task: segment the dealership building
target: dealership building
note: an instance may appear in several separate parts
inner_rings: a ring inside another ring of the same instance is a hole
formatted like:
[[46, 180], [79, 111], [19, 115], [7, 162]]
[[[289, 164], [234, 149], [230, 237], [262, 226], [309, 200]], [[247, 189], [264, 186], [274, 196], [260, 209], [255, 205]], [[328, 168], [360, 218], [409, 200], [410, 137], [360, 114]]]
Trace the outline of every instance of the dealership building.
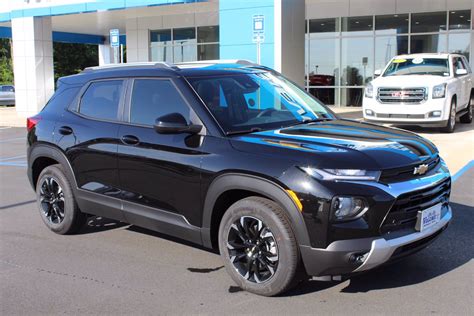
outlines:
[[[54, 91], [53, 41], [97, 45], [99, 53], [99, 65], [120, 61], [117, 52], [126, 47], [126, 62], [157, 62], [164, 61], [172, 63], [199, 60], [224, 59], [248, 59], [276, 69], [306, 88], [311, 93], [327, 104], [338, 106], [361, 106], [364, 85], [372, 79], [374, 70], [381, 68], [396, 54], [454, 52], [466, 55], [472, 64], [474, 56], [474, 34], [472, 21], [474, 8], [474, 0], [109, 0], [82, 1], [70, 0], [10, 0], [0, 8], [0, 38], [12, 38], [17, 112], [24, 117], [33, 114], [43, 107]], [[110, 36], [110, 30], [119, 30], [119, 37]]]

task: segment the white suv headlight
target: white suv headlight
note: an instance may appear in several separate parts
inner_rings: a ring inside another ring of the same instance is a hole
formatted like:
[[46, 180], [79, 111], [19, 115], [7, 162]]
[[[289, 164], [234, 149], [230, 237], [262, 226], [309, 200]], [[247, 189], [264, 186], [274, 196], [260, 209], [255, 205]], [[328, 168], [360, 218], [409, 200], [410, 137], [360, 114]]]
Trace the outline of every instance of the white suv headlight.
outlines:
[[365, 88], [365, 97], [372, 98], [373, 96], [373, 88], [372, 84], [368, 83]]
[[444, 83], [433, 87], [432, 97], [433, 99], [440, 98], [444, 98], [446, 93], [446, 83]]
[[301, 169], [311, 176], [312, 176], [318, 179], [331, 181], [344, 180], [373, 181], [378, 181], [381, 173], [380, 171], [375, 171], [355, 169], [320, 169], [308, 167], [302, 167]]

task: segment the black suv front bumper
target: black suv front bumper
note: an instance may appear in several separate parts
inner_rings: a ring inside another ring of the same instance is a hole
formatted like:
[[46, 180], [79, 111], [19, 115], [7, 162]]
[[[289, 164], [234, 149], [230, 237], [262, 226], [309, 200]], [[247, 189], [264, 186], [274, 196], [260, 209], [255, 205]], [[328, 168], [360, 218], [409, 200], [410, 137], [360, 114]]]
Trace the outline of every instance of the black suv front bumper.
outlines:
[[[436, 224], [421, 232], [415, 231], [414, 227], [410, 228], [404, 227], [400, 230], [384, 233], [384, 221], [389, 218], [390, 210], [387, 210], [385, 217], [380, 223], [378, 235], [358, 237], [347, 239], [333, 240], [325, 247], [319, 247], [300, 245], [300, 249], [305, 268], [308, 274], [314, 276], [335, 276], [346, 275], [366, 271], [424, 248], [436, 238], [448, 225], [452, 217], [452, 210], [448, 203], [450, 184], [450, 174], [443, 161], [440, 167], [429, 176], [390, 184], [383, 184], [376, 182], [351, 182], [355, 184], [380, 189], [392, 197], [394, 202], [399, 198], [404, 199], [412, 193], [414, 196], [425, 193], [430, 194], [439, 188], [444, 188], [446, 194], [436, 195], [436, 199], [442, 196], [442, 200], [433, 200], [433, 203], [442, 203], [441, 218]], [[414, 200], [415, 206], [419, 205], [422, 210], [431, 206], [426, 199]], [[392, 207], [396, 206], [395, 202]]]

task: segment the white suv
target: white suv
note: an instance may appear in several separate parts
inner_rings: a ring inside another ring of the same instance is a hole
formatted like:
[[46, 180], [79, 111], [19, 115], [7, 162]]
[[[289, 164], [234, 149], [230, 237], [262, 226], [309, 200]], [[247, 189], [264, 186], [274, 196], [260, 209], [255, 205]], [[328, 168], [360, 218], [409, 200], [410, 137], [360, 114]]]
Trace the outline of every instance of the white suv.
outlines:
[[363, 113], [365, 121], [403, 125], [416, 125], [424, 127], [440, 127], [446, 132], [454, 132], [456, 118], [459, 117], [461, 123], [472, 123], [472, 111], [471, 106], [474, 102], [472, 72], [467, 60], [463, 55], [453, 54], [413, 54], [411, 55], [402, 55], [394, 57], [383, 70], [374, 71], [377, 78], [366, 86], [363, 102]]

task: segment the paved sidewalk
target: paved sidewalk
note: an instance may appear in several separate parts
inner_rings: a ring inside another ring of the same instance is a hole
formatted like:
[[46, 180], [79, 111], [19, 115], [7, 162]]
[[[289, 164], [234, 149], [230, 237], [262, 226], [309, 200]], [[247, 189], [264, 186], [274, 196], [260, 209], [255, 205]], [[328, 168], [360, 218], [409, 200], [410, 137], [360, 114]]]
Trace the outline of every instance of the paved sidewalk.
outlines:
[[16, 109], [15, 107], [6, 107], [2, 106], [1, 108], [0, 106], [0, 126], [5, 127], [25, 127], [26, 125], [26, 118], [22, 117], [17, 114]]

